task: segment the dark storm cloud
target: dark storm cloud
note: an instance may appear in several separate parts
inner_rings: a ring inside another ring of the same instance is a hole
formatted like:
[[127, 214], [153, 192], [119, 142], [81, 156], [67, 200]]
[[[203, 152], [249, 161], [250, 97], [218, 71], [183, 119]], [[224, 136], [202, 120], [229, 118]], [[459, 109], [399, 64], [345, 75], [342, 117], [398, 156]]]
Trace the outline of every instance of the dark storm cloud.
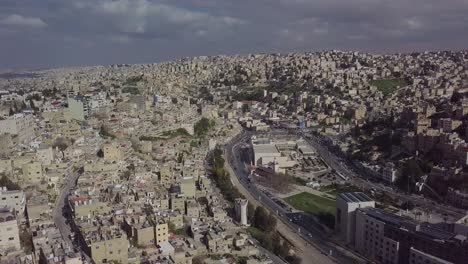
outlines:
[[441, 1], [437, 0], [309, 0], [98, 0], [1, 0], [0, 5], [0, 68], [47, 67], [55, 66], [145, 62], [152, 62], [187, 56], [242, 53], [304, 51], [330, 49], [355, 49], [374, 52], [393, 52], [430, 49], [463, 49], [468, 41], [468, 1], [462, 0]]

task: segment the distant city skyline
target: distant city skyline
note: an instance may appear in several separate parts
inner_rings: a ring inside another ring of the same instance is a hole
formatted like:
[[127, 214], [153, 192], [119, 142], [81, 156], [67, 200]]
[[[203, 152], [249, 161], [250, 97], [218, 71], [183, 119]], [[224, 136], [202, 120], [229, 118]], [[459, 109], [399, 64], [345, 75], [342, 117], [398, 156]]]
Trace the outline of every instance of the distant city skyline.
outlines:
[[0, 70], [50, 68], [69, 66], [145, 63], [159, 62], [185, 57], [208, 55], [315, 51], [335, 49], [383, 53], [405, 52], [431, 50], [459, 50], [467, 48], [468, 2], [461, 0], [444, 1], [428, 0], [403, 1], [365, 0], [321, 0], [317, 1], [295, 0], [259, 0], [255, 1], [237, 0], [192, 0], [188, 1], [172, 0], [90, 0], [68, 1], [51, 0], [37, 1], [27, 0], [19, 2], [15, 0], [2, 0], [0, 4]]

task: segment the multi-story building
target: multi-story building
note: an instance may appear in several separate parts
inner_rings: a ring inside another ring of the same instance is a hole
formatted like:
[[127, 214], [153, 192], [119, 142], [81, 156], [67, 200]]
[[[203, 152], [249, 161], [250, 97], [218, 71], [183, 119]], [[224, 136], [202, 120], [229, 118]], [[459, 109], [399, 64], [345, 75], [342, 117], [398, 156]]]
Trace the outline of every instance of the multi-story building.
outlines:
[[174, 177], [172, 171], [170, 167], [166, 166], [163, 167], [162, 166], [159, 172], [160, 180], [160, 181], [163, 186], [167, 186], [171, 184], [172, 182]]
[[89, 111], [88, 102], [86, 98], [82, 96], [74, 96], [68, 98], [68, 106], [71, 119], [74, 119], [80, 121], [84, 121], [89, 115]]
[[105, 144], [103, 146], [104, 159], [108, 161], [119, 161], [123, 160], [124, 156], [124, 151], [117, 145], [109, 143]]
[[96, 215], [105, 215], [110, 213], [112, 209], [106, 203], [95, 200], [82, 197], [75, 197], [70, 199], [70, 205], [74, 214], [75, 218], [91, 218]]
[[[423, 263], [446, 264], [451, 263], [458, 264], [465, 263], [468, 258], [468, 241], [466, 235], [466, 227], [460, 228], [461, 224], [452, 224], [440, 223], [436, 224], [420, 223], [408, 218], [392, 214], [372, 206], [364, 206], [356, 207], [355, 204], [360, 204], [354, 200], [356, 193], [347, 193], [345, 194], [340, 194], [337, 200], [337, 217], [337, 229], [358, 252], [377, 263], [385, 263], [406, 264]], [[352, 208], [353, 214], [346, 214], [347, 218], [344, 220], [343, 213], [338, 214], [338, 210], [343, 211], [341, 208]], [[349, 203], [352, 206], [346, 206], [345, 203]], [[343, 225], [343, 219], [347, 224]], [[354, 236], [348, 234], [354, 232]], [[349, 233], [349, 229], [354, 230]], [[460, 229], [465, 231], [460, 233]], [[339, 221], [342, 225], [338, 225]]]
[[157, 245], [159, 245], [163, 243], [168, 241], [169, 235], [168, 224], [164, 221], [156, 221], [154, 228], [155, 232], [156, 241], [155, 241]]
[[11, 251], [15, 251], [21, 249], [19, 235], [18, 223], [15, 215], [8, 211], [2, 210], [4, 211], [0, 211], [0, 251], [2, 256], [6, 254]]
[[39, 162], [31, 162], [27, 163], [22, 166], [23, 178], [23, 182], [28, 183], [38, 183], [42, 181], [44, 177], [43, 178], [42, 164]]
[[336, 202], [336, 206], [335, 231], [349, 244], [353, 245], [355, 240], [355, 215], [356, 209], [360, 208], [371, 207], [375, 207], [375, 201], [371, 200], [368, 196], [360, 192], [354, 193], [342, 193], [338, 195]]
[[0, 121], [0, 134], [8, 134], [17, 136], [16, 142], [21, 143], [30, 141], [35, 138], [35, 123], [33, 117], [30, 115], [20, 114], [16, 114], [5, 119]]
[[170, 199], [170, 208], [173, 210], [179, 210], [183, 212], [185, 209], [185, 200], [184, 196], [178, 194], [172, 193]]
[[194, 198], [195, 196], [196, 190], [195, 181], [194, 177], [183, 177], [180, 184], [181, 190], [181, 191], [186, 198]]
[[6, 187], [0, 187], [0, 208], [9, 208], [10, 210], [14, 209], [15, 211], [19, 213], [23, 213], [25, 209], [26, 199], [26, 197], [24, 191], [20, 190], [7, 190]]
[[468, 193], [453, 189], [454, 188], [448, 188], [447, 197], [446, 195], [447, 202], [448, 202], [453, 205], [460, 208], [468, 208]]
[[393, 163], [389, 162], [385, 164], [385, 165], [382, 169], [382, 173], [381, 175], [382, 179], [388, 183], [392, 183], [396, 180], [398, 175], [398, 171], [396, 167]]
[[52, 148], [48, 146], [41, 146], [37, 149], [36, 154], [37, 160], [43, 164], [44, 165], [49, 165], [53, 162], [54, 158], [54, 156]]
[[86, 245], [85, 250], [96, 264], [112, 263], [112, 261], [123, 264], [128, 264], [128, 242], [126, 234], [116, 226], [104, 226], [95, 231], [89, 232], [86, 234], [85, 241]]

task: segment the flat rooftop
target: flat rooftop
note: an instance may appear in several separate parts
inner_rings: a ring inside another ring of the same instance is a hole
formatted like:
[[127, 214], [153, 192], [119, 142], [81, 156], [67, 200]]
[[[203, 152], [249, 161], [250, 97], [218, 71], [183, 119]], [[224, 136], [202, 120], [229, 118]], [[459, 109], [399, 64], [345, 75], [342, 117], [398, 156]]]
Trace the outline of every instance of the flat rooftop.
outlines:
[[342, 193], [337, 196], [347, 202], [351, 203], [368, 202], [374, 201], [365, 194], [361, 192], [354, 192], [350, 193]]
[[262, 153], [263, 154], [279, 154], [279, 152], [276, 147], [275, 145], [271, 144], [261, 144], [259, 145], [253, 145], [253, 149], [256, 154]]

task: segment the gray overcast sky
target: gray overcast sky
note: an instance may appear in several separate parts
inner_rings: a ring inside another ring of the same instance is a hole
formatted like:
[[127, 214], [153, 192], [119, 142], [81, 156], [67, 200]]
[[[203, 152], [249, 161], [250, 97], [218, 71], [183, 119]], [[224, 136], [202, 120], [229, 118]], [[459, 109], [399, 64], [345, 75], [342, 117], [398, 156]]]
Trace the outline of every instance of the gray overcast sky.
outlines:
[[419, 50], [468, 49], [468, 0], [184, 0], [0, 0], [0, 69], [12, 69], [124, 63], [150, 63], [190, 56], [225, 54], [243, 54], [265, 52], [317, 51], [328, 49], [355, 50], [388, 53]]

